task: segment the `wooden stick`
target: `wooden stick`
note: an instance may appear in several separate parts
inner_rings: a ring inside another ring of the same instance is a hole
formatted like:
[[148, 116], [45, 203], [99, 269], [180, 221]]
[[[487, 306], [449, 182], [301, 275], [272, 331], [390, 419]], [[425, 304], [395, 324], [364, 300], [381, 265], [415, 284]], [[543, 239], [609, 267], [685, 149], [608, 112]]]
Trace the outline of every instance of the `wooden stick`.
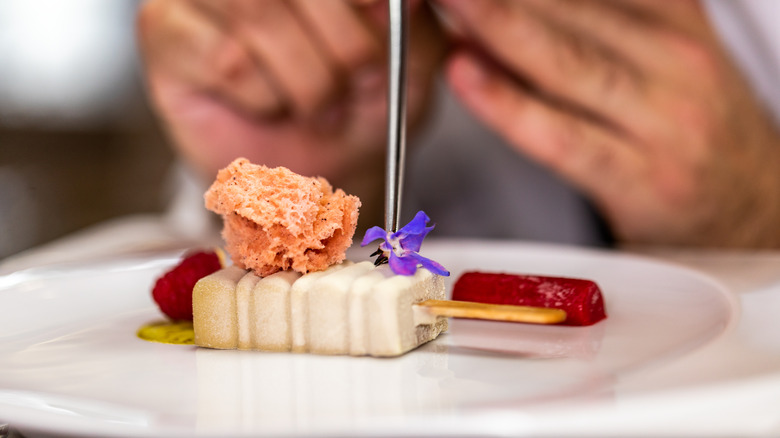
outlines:
[[541, 324], [554, 324], [566, 320], [566, 312], [559, 309], [524, 306], [502, 305], [460, 301], [427, 300], [414, 305], [426, 308], [424, 310], [434, 316], [518, 322]]

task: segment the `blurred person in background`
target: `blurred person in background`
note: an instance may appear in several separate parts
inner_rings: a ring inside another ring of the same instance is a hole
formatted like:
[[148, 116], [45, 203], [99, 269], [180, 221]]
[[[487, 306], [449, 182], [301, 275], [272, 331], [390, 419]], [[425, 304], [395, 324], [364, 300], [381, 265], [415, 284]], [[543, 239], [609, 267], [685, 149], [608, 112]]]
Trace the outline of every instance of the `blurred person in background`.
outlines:
[[[530, 239], [582, 244], [644, 244], [722, 247], [780, 247], [780, 74], [780, 37], [771, 20], [780, 15], [780, 2], [773, 0], [673, 0], [435, 0], [411, 2], [409, 114], [416, 149], [410, 154], [405, 213], [423, 209], [437, 222], [437, 235]], [[305, 175], [320, 175], [364, 199], [362, 226], [379, 224], [385, 136], [386, 4], [368, 0], [150, 0], [142, 5], [138, 27], [149, 91], [156, 110], [179, 154], [206, 185], [218, 169], [239, 155], [269, 166], [283, 165]]]

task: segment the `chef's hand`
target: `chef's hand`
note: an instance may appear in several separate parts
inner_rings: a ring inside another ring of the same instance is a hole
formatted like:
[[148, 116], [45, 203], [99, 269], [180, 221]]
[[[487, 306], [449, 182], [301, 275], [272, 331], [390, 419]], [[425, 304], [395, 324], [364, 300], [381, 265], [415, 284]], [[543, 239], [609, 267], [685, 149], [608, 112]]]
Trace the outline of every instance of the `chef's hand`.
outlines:
[[448, 63], [448, 79], [460, 98], [479, 117], [508, 140], [517, 149], [558, 172], [588, 194], [602, 210], [617, 235], [623, 242], [719, 246], [780, 246], [780, 133], [723, 50], [697, 1], [615, 0], [436, 0], [464, 42]]
[[[139, 14], [138, 32], [151, 99], [167, 130], [183, 156], [209, 177], [236, 157], [243, 156], [254, 162], [271, 166], [283, 165], [303, 174], [324, 176], [337, 186], [349, 185], [345, 178], [359, 178], [373, 172], [381, 179], [383, 150], [386, 133], [386, 57], [387, 8], [385, 4], [363, 0], [150, 0], [143, 4]], [[418, 0], [413, 0], [411, 9], [413, 24], [409, 79], [409, 113], [412, 124], [422, 113], [435, 71], [443, 57], [445, 41], [429, 7]]]

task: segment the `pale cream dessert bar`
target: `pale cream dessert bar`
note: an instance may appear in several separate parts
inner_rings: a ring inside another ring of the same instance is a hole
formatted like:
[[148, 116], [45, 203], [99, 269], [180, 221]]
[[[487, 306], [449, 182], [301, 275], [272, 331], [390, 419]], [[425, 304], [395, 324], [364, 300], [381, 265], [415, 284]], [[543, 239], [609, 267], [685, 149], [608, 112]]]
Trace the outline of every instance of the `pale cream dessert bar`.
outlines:
[[[234, 296], [239, 281], [246, 275], [246, 271], [235, 266], [231, 266], [220, 270], [199, 281], [193, 291], [193, 302], [197, 301], [197, 307], [200, 311], [198, 317], [194, 319], [195, 335], [195, 344], [201, 346], [215, 348], [221, 348], [228, 345], [238, 346], [238, 312], [236, 306], [236, 299], [225, 299], [225, 291], [231, 291]], [[207, 277], [208, 281], [204, 281]]]
[[[321, 354], [349, 354], [349, 334], [351, 327], [349, 317], [349, 297], [353, 282], [374, 268], [373, 262], [365, 261], [344, 268], [335, 272], [327, 274], [320, 279], [307, 291], [308, 305], [307, 343], [309, 352]], [[355, 325], [354, 330], [359, 331], [366, 330], [363, 323]]]
[[213, 348], [276, 351], [291, 351], [327, 354], [397, 356], [435, 338], [447, 328], [447, 319], [422, 317], [414, 310], [415, 304], [429, 299], [444, 300], [444, 279], [420, 268], [414, 276], [394, 275], [386, 264], [377, 268], [371, 262], [351, 263], [346, 262], [319, 272], [303, 275], [284, 271], [262, 278], [234, 267], [226, 268], [200, 280], [193, 291], [193, 308], [196, 345]]
[[309, 306], [308, 292], [314, 283], [324, 276], [348, 266], [352, 264], [349, 260], [332, 266], [323, 271], [314, 272], [304, 275], [292, 285], [290, 292], [290, 317], [292, 344], [291, 351], [298, 352], [306, 352], [308, 348], [307, 340], [308, 334]]

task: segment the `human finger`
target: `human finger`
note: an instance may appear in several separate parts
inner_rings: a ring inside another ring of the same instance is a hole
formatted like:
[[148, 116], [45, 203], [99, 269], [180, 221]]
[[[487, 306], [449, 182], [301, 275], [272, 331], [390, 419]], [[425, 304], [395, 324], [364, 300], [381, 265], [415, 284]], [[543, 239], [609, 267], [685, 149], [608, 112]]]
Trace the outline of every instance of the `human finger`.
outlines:
[[[351, 0], [352, 4], [359, 7], [362, 13], [371, 19], [371, 23], [374, 28], [382, 32], [386, 32], [389, 26], [389, 2], [386, 0]], [[407, 4], [410, 15], [413, 16], [422, 10], [428, 9], [428, 2], [424, 0], [405, 0]]]
[[711, 33], [711, 29], [705, 22], [705, 10], [700, 0], [679, 0], [663, 2], [659, 2], [654, 0], [609, 0], [611, 1], [634, 7], [646, 13], [674, 26], [677, 30], [687, 32], [692, 35], [707, 35]]
[[[593, 40], [610, 52], [615, 53], [648, 75], [671, 76], [678, 71], [677, 59], [679, 51], [684, 49], [687, 42], [701, 33], [701, 28], [704, 23], [700, 11], [684, 5], [692, 5], [687, 1], [663, 2], [665, 7], [659, 7], [656, 2], [651, 4], [645, 0], [523, 0], [521, 1], [562, 28]], [[679, 22], [685, 22], [688, 28], [683, 32], [680, 28]], [[670, 14], [668, 9], [672, 9], [676, 14]]]
[[174, 78], [193, 90], [213, 94], [240, 110], [254, 115], [269, 115], [279, 111], [281, 103], [280, 98], [256, 64], [245, 46], [221, 29], [213, 20], [192, 7], [191, 2], [171, 1], [149, 1], [140, 9], [138, 18], [139, 40], [145, 67], [152, 82], [159, 74]]
[[337, 91], [337, 79], [336, 74], [325, 55], [305, 28], [305, 24], [294, 12], [289, 2], [285, 0], [266, 0], [262, 1], [248, 0], [194, 0], [199, 7], [220, 19], [223, 28], [239, 39], [250, 51], [267, 73], [270, 80], [292, 113], [305, 118], [311, 117], [328, 105]]
[[350, 0], [351, 3], [357, 5], [361, 5], [361, 6], [365, 5], [369, 5], [378, 3], [381, 0]]
[[437, 0], [466, 33], [467, 39], [514, 75], [524, 78], [549, 95], [590, 112], [625, 128], [634, 121], [647, 119], [648, 114], [646, 108], [639, 103], [646, 99], [643, 78], [640, 70], [620, 55], [586, 36], [557, 25], [522, 1], [482, 0]]
[[558, 107], [519, 87], [510, 79], [469, 52], [461, 52], [453, 57], [448, 67], [448, 78], [459, 98], [481, 120], [507, 139], [509, 143], [520, 151], [557, 172], [599, 199], [615, 198], [612, 190], [622, 190], [632, 174], [641, 171], [642, 162], [641, 151], [629, 146], [619, 134], [580, 115]]
[[341, 72], [346, 73], [347, 78], [358, 92], [375, 92], [379, 86], [383, 72], [381, 65], [383, 48], [378, 35], [370, 29], [369, 24], [352, 6], [342, 0], [322, 0], [318, 1], [304, 0], [293, 0], [292, 4], [296, 10], [310, 26], [311, 32]]

